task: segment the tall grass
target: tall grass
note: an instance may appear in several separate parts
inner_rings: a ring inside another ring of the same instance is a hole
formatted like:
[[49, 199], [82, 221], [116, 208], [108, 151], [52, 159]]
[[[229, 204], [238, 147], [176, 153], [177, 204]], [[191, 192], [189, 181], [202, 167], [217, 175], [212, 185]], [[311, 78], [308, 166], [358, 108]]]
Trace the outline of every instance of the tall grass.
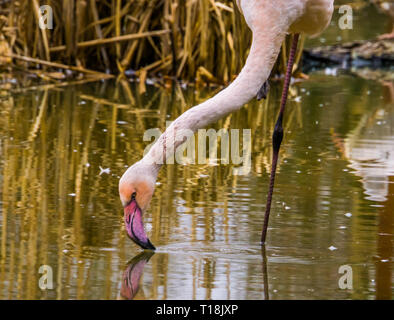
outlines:
[[[146, 74], [156, 76], [170, 76], [187, 80], [196, 80], [203, 82], [227, 83], [235, 77], [242, 67], [248, 54], [251, 38], [251, 33], [233, 0], [216, 1], [212, 0], [112, 0], [108, 1], [82, 0], [48, 0], [44, 1], [34, 0], [22, 0], [18, 1], [3, 1], [0, 5], [0, 48], [2, 53], [14, 54], [13, 58], [26, 57], [49, 61], [55, 61], [67, 65], [115, 74], [124, 74], [127, 69], [145, 78]], [[38, 6], [46, 4], [53, 8], [53, 30], [41, 30], [38, 26]], [[285, 66], [281, 62], [280, 70]]]

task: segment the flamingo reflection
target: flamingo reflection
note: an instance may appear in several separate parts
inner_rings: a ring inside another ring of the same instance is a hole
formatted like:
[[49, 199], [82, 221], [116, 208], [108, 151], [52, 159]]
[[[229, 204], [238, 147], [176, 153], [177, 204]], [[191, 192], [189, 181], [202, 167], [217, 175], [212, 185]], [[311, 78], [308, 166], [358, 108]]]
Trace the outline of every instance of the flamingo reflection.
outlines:
[[129, 262], [125, 271], [122, 278], [122, 283], [120, 291], [120, 299], [132, 300], [135, 296], [139, 290], [140, 280], [144, 270], [145, 266], [153, 255], [154, 255], [154, 251], [145, 251], [132, 258]]

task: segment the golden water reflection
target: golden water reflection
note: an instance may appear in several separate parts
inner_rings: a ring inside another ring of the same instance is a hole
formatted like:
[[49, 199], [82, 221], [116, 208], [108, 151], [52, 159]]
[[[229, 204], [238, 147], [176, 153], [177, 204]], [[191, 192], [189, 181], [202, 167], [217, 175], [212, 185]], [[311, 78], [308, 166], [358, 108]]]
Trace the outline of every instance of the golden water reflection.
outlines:
[[[385, 128], [381, 132], [393, 131], [393, 104], [384, 97], [385, 87], [378, 82], [347, 76], [330, 77], [316, 73], [307, 81], [295, 84], [286, 117], [284, 144], [278, 174], [264, 263], [259, 243], [267, 190], [271, 153], [270, 138], [277, 109], [280, 85], [274, 83], [268, 101], [253, 102], [214, 125], [215, 129], [250, 128], [252, 132], [252, 172], [245, 176], [233, 176], [233, 165], [168, 165], [161, 170], [151, 207], [144, 217], [150, 238], [158, 251], [147, 260], [129, 261], [141, 251], [127, 237], [122, 225], [122, 212], [117, 189], [118, 180], [126, 167], [139, 159], [148, 143], [141, 140], [145, 130], [158, 127], [163, 131], [167, 121], [175, 118], [187, 109], [214, 94], [214, 90], [197, 91], [176, 86], [168, 90], [148, 86], [146, 94], [140, 96], [134, 82], [102, 82], [16, 94], [0, 101], [0, 240], [0, 299], [113, 299], [122, 298], [151, 299], [293, 299], [392, 298], [393, 286], [392, 262], [393, 226], [393, 175], [386, 173], [384, 199], [369, 199], [362, 176], [354, 166], [345, 145], [351, 140], [359, 144], [362, 137], [354, 133], [366, 123], [375, 123], [384, 109]], [[55, 288], [43, 291], [38, 286], [40, 265], [52, 266]], [[338, 288], [339, 267], [346, 264], [353, 267], [353, 291]], [[376, 141], [393, 143], [393, 139], [373, 129]], [[132, 286], [131, 292], [124, 285], [124, 274]], [[373, 168], [375, 162], [367, 160], [367, 164]]]

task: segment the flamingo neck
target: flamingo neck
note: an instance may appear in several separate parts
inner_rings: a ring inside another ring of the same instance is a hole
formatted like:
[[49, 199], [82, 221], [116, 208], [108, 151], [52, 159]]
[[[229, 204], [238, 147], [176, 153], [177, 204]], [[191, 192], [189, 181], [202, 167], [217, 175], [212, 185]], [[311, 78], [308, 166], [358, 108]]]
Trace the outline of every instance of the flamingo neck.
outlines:
[[243, 8], [246, 20], [253, 32], [253, 39], [250, 53], [244, 66], [237, 78], [227, 87], [213, 97], [202, 103], [189, 109], [174, 121], [159, 138], [142, 160], [142, 162], [152, 164], [159, 170], [169, 157], [173, 155], [178, 147], [182, 145], [192, 133], [210, 124], [239, 109], [246, 103], [253, 99], [263, 84], [268, 78], [279, 53], [282, 43], [285, 38], [288, 28], [295, 19], [296, 15], [292, 17], [283, 15], [284, 11], [273, 6], [269, 8], [255, 8], [256, 12], [246, 14], [245, 9], [251, 8]]

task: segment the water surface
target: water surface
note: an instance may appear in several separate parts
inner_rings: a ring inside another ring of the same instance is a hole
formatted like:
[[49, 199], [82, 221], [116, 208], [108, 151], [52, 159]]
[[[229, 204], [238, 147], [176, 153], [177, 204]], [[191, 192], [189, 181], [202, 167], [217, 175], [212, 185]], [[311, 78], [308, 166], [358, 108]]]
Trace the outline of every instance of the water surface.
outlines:
[[[364, 40], [373, 40], [382, 34], [389, 33], [392, 31], [393, 24], [387, 11], [386, 12], [382, 10], [370, 0], [360, 0], [356, 1], [340, 0], [336, 0], [335, 3], [333, 17], [328, 27], [319, 37], [311, 38], [307, 38], [306, 43], [306, 47], [322, 46]], [[344, 15], [348, 13], [347, 7], [341, 14], [339, 10], [342, 5], [350, 6], [352, 9], [351, 13], [352, 17], [351, 25], [348, 19], [344, 19]], [[344, 22], [345, 27], [340, 28], [340, 21]]]
[[[127, 238], [122, 222], [122, 210], [117, 189], [118, 181], [127, 166], [139, 160], [148, 143], [142, 140], [143, 133], [150, 128], [164, 129], [167, 120], [175, 119], [191, 105], [199, 103], [215, 93], [214, 89], [199, 91], [177, 87], [165, 90], [148, 85], [145, 95], [138, 94], [138, 84], [125, 81], [119, 83], [105, 82], [18, 93], [1, 100], [0, 143], [0, 299], [262, 299], [391, 299], [393, 292], [394, 132], [393, 88], [391, 83], [367, 80], [347, 74], [332, 76], [317, 71], [306, 81], [296, 83], [292, 88], [285, 120], [285, 139], [281, 153], [266, 249], [263, 253], [259, 244], [267, 191], [271, 153], [271, 135], [279, 101], [280, 84], [273, 83], [269, 101], [250, 102], [246, 107], [215, 124], [213, 128], [243, 129], [250, 128], [252, 132], [252, 170], [247, 176], [233, 176], [233, 165], [166, 165], [160, 172], [154, 198], [144, 217], [150, 238], [157, 248], [156, 254], [137, 256], [142, 251]], [[49, 265], [53, 268], [54, 289], [42, 290], [38, 287], [40, 265]], [[353, 271], [353, 289], [340, 289], [338, 284], [341, 265], [350, 265]]]

